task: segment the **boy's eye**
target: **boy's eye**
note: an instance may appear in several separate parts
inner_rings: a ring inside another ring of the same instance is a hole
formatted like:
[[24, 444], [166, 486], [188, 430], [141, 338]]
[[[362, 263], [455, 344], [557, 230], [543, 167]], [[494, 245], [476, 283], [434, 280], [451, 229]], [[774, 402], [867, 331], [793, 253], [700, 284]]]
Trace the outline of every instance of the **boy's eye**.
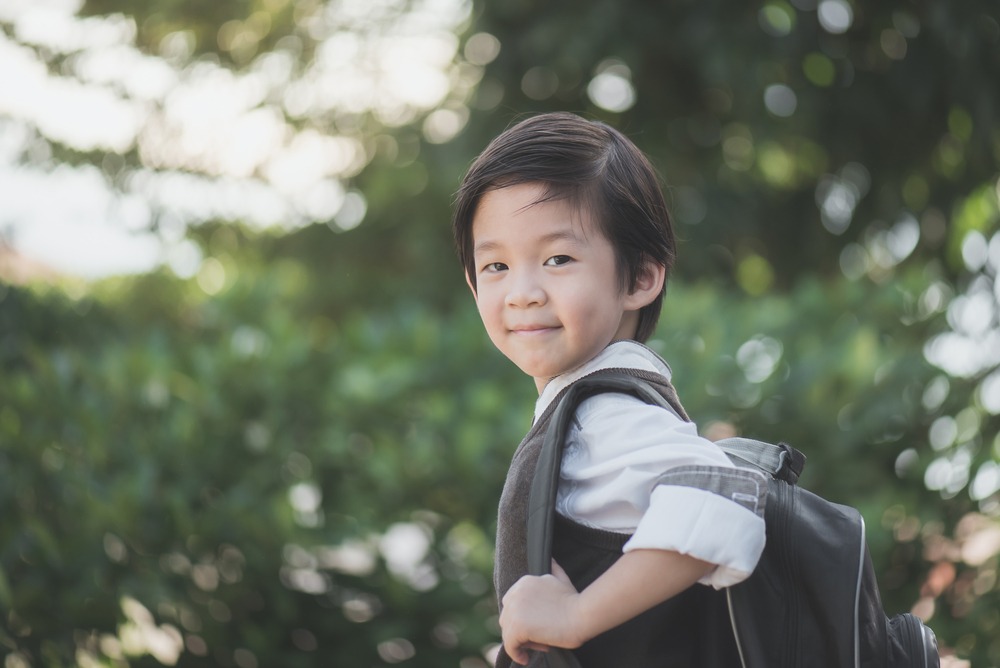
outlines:
[[557, 255], [548, 259], [545, 263], [545, 265], [550, 266], [560, 266], [568, 263], [572, 261], [572, 257], [565, 255]]
[[499, 272], [507, 269], [507, 267], [504, 263], [498, 262], [493, 262], [485, 265], [482, 270], [484, 272]]

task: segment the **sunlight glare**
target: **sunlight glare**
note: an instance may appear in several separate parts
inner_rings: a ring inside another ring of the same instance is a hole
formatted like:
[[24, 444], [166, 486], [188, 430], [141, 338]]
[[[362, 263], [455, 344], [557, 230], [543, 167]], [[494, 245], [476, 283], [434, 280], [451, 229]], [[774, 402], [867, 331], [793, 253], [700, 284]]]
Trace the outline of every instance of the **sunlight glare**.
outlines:
[[14, 14], [14, 31], [17, 38], [24, 43], [41, 46], [57, 53], [72, 53], [88, 49], [99, 49], [131, 42], [136, 36], [136, 27], [133, 20], [120, 14], [82, 18], [76, 18], [73, 14], [79, 10], [84, 3], [73, 0], [61, 1], [49, 1], [26, 3], [26, 8]]
[[333, 176], [354, 176], [367, 161], [364, 148], [357, 140], [345, 137], [333, 137], [311, 130], [305, 130], [294, 137], [288, 146], [279, 151], [275, 151], [263, 171], [268, 181], [284, 194], [294, 194], [326, 177]]
[[380, 57], [380, 63], [384, 76], [384, 92], [390, 93], [400, 101], [419, 108], [430, 108], [441, 103], [448, 93], [450, 82], [444, 71], [445, 66], [453, 59], [457, 48], [457, 40], [448, 33], [394, 39], [383, 45]]
[[18, 196], [6, 196], [4, 202], [5, 218], [11, 222], [43, 220], [44, 224], [26, 224], [12, 228], [10, 240], [19, 251], [50, 266], [64, 268], [79, 276], [91, 278], [111, 273], [142, 271], [159, 261], [161, 251], [155, 235], [147, 232], [126, 232], [134, 227], [143, 214], [130, 203], [120, 206], [95, 167], [77, 169], [61, 168], [49, 173], [41, 170], [0, 166], [0, 181]]
[[980, 403], [986, 411], [994, 415], [1000, 415], [1000, 369], [996, 369], [982, 381], [978, 389], [978, 396]]
[[[15, 118], [33, 121], [45, 136], [83, 151], [101, 149], [123, 152], [131, 145], [141, 124], [141, 119], [137, 109], [108, 89], [84, 85], [73, 79], [49, 76], [44, 65], [36, 60], [29, 49], [12, 43], [0, 34], [0, 80], [4, 81], [4, 95], [0, 96], [0, 112]], [[67, 108], [75, 109], [73, 114], [64, 113]]]
[[[27, 184], [7, 201], [10, 235], [18, 251], [45, 260], [61, 271], [122, 273], [147, 270], [171, 256], [172, 241], [161, 235], [130, 233], [152, 214], [184, 226], [210, 219], [239, 220], [256, 227], [280, 226], [290, 230], [315, 220], [329, 220], [338, 231], [352, 228], [363, 221], [368, 204], [360, 193], [346, 193], [344, 180], [355, 176], [372, 157], [364, 147], [366, 113], [393, 127], [429, 114], [423, 130], [431, 141], [447, 141], [461, 130], [467, 119], [465, 76], [457, 67], [459, 43], [454, 31], [472, 12], [469, 0], [332, 0], [325, 13], [311, 14], [302, 29], [318, 39], [316, 58], [299, 64], [297, 38], [290, 38], [237, 72], [209, 60], [190, 61], [194, 41], [190, 32], [175, 31], [162, 39], [158, 56], [143, 54], [136, 45], [135, 21], [123, 15], [80, 17], [80, 0], [11, 0], [0, 4], [0, 18], [8, 19], [18, 42], [0, 33], [0, 77], [6, 88], [0, 99], [0, 113], [27, 128], [16, 143], [4, 143], [5, 162], [0, 165], [6, 184]], [[94, 177], [47, 179], [42, 172], [25, 174], [19, 163], [51, 161], [52, 151], [46, 139], [76, 151], [105, 151], [105, 174], [121, 183]], [[483, 63], [495, 56], [500, 45], [483, 33], [465, 49]], [[46, 51], [68, 54], [66, 75], [52, 74], [43, 57]], [[65, 218], [74, 207], [88, 210], [87, 220], [103, 219], [99, 231]], [[69, 261], [83, 247], [93, 248], [95, 259], [84, 269], [80, 260]], [[127, 165], [124, 155], [137, 148], [140, 165]], [[182, 274], [192, 272], [191, 262], [173, 259]], [[36, 191], [43, 186], [49, 196], [28, 198], [19, 193]], [[127, 197], [115, 206], [114, 189], [120, 185]], [[80, 229], [89, 239], [103, 242], [81, 246]], [[319, 117], [338, 119], [336, 124], [308, 122]], [[107, 259], [111, 252], [126, 254], [129, 261]], [[302, 119], [305, 130], [287, 119]]]
[[821, 0], [818, 5], [817, 10], [817, 14], [819, 22], [823, 29], [832, 34], [841, 34], [846, 32], [851, 26], [853, 22], [853, 11], [849, 3], [845, 0]]
[[82, 81], [103, 85], [121, 85], [132, 99], [147, 101], [155, 101], [162, 100], [169, 90], [177, 84], [179, 76], [177, 71], [162, 60], [144, 55], [131, 46], [116, 45], [105, 49], [87, 51], [78, 55], [74, 61], [74, 71]]
[[636, 92], [631, 81], [631, 71], [625, 63], [616, 59], [608, 59], [598, 65], [596, 74], [587, 87], [587, 93], [592, 102], [603, 109], [614, 112], [622, 112], [631, 108], [636, 103]]
[[147, 198], [151, 205], [158, 210], [168, 212], [180, 220], [180, 224], [194, 224], [206, 218], [230, 221], [238, 220], [260, 229], [281, 225], [302, 225], [289, 200], [261, 180], [224, 178], [209, 180], [196, 175], [179, 172], [159, 172], [151, 170], [143, 170], [129, 176], [128, 189]]
[[954, 332], [945, 332], [930, 339], [924, 347], [924, 356], [932, 364], [952, 375], [962, 378], [971, 378], [985, 370], [1000, 365], [1000, 331], [994, 329], [979, 337], [973, 338]]

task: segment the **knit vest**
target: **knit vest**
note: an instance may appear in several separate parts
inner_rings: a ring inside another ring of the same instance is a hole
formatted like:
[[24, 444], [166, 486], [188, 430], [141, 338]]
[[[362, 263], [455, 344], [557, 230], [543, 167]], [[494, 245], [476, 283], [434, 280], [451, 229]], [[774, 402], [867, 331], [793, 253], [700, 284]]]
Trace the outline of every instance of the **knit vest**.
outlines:
[[[695, 585], [685, 591], [621, 625], [598, 636], [573, 652], [584, 668], [597, 668], [619, 666], [632, 668], [697, 666], [701, 668], [726, 668], [740, 665], [728, 618], [728, 612], [724, 594], [706, 586]], [[527, 572], [527, 508], [531, 485], [544, 438], [553, 414], [568, 386], [553, 399], [535, 422], [514, 453], [499, 503], [494, 572], [494, 582], [499, 602], [510, 587]], [[553, 557], [565, 570], [577, 589], [581, 590], [595, 580], [621, 556], [623, 547], [631, 535], [590, 528], [559, 516], [556, 523], [553, 544]], [[682, 419], [689, 420], [670, 381], [660, 374], [634, 369], [615, 369], [646, 380], [662, 395]], [[502, 648], [496, 662], [497, 668], [508, 668], [513, 662]], [[544, 654], [536, 653], [529, 666], [544, 666]]]

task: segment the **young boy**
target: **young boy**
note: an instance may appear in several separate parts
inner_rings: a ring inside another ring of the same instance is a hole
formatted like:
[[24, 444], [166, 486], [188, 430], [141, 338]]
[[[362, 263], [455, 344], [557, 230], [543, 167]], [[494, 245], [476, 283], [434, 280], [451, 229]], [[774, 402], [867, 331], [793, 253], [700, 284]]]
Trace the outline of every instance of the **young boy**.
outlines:
[[[533, 426], [515, 452], [500, 501], [494, 579], [501, 606], [502, 647], [496, 665], [528, 664], [534, 650], [570, 647], [583, 666], [739, 666], [722, 595], [716, 591], [748, 577], [764, 546], [763, 508], [766, 486], [762, 475], [734, 467], [716, 445], [700, 437], [675, 396], [667, 363], [643, 344], [655, 328], [675, 253], [672, 225], [655, 172], [643, 154], [622, 134], [603, 124], [561, 112], [528, 118], [496, 137], [470, 167], [456, 198], [454, 231], [460, 259], [488, 335], [498, 349], [534, 380], [539, 394]], [[558, 515], [552, 576], [527, 576], [525, 539], [527, 497], [545, 430], [562, 392], [580, 378], [609, 367], [649, 380], [674, 408], [673, 413], [624, 394], [604, 393], [585, 400], [578, 409], [566, 443], [556, 504]]]

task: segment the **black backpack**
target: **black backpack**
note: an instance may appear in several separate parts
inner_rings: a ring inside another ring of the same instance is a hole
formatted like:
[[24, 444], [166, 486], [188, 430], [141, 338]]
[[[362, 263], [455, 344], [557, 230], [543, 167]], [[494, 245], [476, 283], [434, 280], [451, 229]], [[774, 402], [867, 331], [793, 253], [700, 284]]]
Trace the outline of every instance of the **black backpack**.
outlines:
[[[716, 442], [735, 464], [754, 468], [768, 475], [769, 486], [765, 512], [766, 546], [757, 567], [748, 579], [725, 590], [732, 628], [743, 668], [935, 668], [940, 665], [935, 635], [919, 618], [907, 613], [888, 618], [883, 609], [866, 541], [864, 520], [856, 509], [824, 500], [796, 484], [805, 464], [805, 455], [785, 444], [776, 445], [737, 437]], [[555, 514], [555, 500], [565, 435], [579, 402], [601, 392], [628, 393], [650, 404], [671, 408], [657, 391], [640, 379], [622, 372], [604, 371], [579, 379], [567, 390], [552, 416], [535, 472], [529, 500], [527, 545], [530, 574], [541, 575], [550, 571]], [[579, 663], [569, 651], [551, 649], [542, 662], [553, 668], [578, 668]]]

